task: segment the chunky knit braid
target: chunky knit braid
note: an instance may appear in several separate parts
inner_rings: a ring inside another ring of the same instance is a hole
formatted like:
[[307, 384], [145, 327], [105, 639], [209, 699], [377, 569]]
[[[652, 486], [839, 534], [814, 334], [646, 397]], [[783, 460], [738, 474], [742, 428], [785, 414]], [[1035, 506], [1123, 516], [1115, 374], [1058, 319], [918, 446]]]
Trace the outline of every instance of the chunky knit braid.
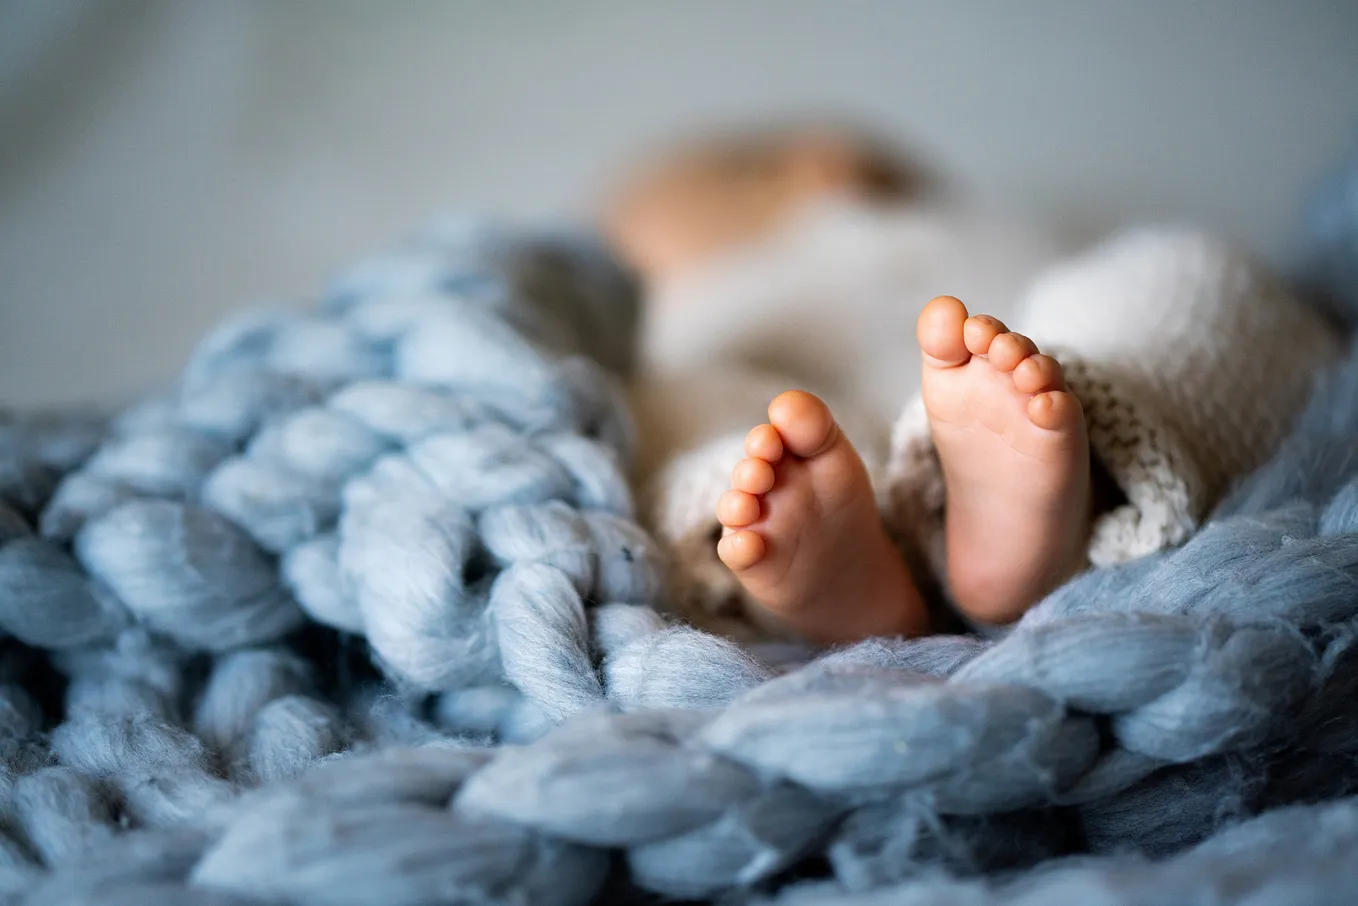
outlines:
[[[556, 239], [463, 229], [420, 240], [340, 281], [318, 313], [256, 316], [214, 335], [170, 393], [115, 419], [14, 419], [4, 426], [0, 526], [0, 903], [640, 903], [648, 895], [788, 902], [1162, 902], [1171, 896], [1315, 904], [1354, 881], [1357, 816], [1353, 704], [1358, 686], [1358, 355], [1317, 398], [1275, 455], [1185, 547], [1086, 575], [1043, 602], [1002, 642], [959, 637], [872, 641], [776, 667], [728, 641], [666, 621], [655, 547], [628, 517], [626, 418], [604, 367], [626, 365], [621, 325], [631, 316], [627, 282], [587, 248]], [[1326, 805], [1269, 811], [1282, 804], [1330, 798]], [[1258, 857], [1285, 844], [1283, 863]]]

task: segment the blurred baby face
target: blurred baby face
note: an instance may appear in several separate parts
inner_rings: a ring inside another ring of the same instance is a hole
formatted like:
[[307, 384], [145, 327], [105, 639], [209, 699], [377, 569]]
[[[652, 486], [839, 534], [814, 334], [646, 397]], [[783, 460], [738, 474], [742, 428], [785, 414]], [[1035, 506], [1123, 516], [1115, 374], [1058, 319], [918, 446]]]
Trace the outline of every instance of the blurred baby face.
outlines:
[[622, 190], [606, 217], [606, 230], [621, 253], [650, 283], [664, 281], [727, 249], [755, 240], [769, 232], [786, 214], [791, 202], [785, 164], [773, 148], [713, 148], [686, 151], [647, 169]]
[[899, 201], [914, 191], [917, 174], [908, 162], [863, 136], [825, 128], [797, 128], [728, 136], [690, 145], [652, 162], [622, 186], [605, 215], [605, 229], [618, 252], [652, 285], [667, 281], [715, 256], [760, 239], [777, 229], [800, 204], [827, 195], [849, 195], [877, 201]]

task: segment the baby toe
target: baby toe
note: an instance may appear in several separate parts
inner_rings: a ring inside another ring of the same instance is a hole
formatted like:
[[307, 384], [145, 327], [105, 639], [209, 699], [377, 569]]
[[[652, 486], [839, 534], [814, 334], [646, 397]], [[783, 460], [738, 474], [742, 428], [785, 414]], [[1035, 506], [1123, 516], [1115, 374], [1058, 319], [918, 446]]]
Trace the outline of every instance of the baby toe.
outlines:
[[983, 314], [968, 318], [964, 326], [963, 335], [967, 350], [973, 355], [987, 355], [990, 351], [992, 345], [996, 338], [1006, 335], [1007, 329], [1003, 322], [992, 316]]
[[778, 431], [772, 424], [762, 424], [751, 430], [745, 439], [745, 453], [750, 457], [764, 460], [768, 462], [777, 462], [783, 454], [783, 443]]
[[773, 488], [775, 481], [775, 471], [767, 460], [751, 457], [741, 461], [734, 467], [731, 478], [732, 489], [755, 495], [765, 494]]
[[835, 439], [836, 423], [827, 405], [818, 397], [802, 391], [788, 391], [775, 398], [770, 404], [768, 411], [770, 421], [782, 439], [784, 449], [799, 457], [811, 457], [824, 450]]
[[718, 557], [730, 570], [738, 571], [750, 568], [763, 558], [765, 551], [764, 539], [754, 531], [743, 530], [730, 533], [720, 539], [717, 546]]
[[1039, 393], [1048, 391], [1065, 389], [1063, 369], [1058, 361], [1050, 356], [1039, 353], [1028, 357], [1019, 362], [1013, 371], [1013, 378], [1016, 389], [1022, 393]]
[[1078, 400], [1073, 394], [1065, 391], [1049, 391], [1034, 395], [1027, 404], [1027, 413], [1030, 420], [1035, 426], [1048, 430], [1066, 430], [1076, 428], [1082, 417], [1082, 409]]
[[917, 321], [917, 340], [929, 363], [939, 367], [949, 367], [962, 364], [968, 361], [971, 355], [963, 339], [964, 325], [968, 318], [966, 307], [960, 300], [950, 296], [939, 296], [929, 302], [922, 311]]
[[1025, 359], [1037, 353], [1037, 346], [1029, 338], [1021, 334], [1010, 332], [998, 335], [990, 345], [987, 358], [992, 367], [1001, 372], [1010, 373]]
[[741, 527], [749, 525], [758, 520], [760, 515], [760, 504], [757, 496], [738, 490], [731, 490], [724, 493], [719, 499], [717, 505], [717, 517], [722, 524], [729, 527]]

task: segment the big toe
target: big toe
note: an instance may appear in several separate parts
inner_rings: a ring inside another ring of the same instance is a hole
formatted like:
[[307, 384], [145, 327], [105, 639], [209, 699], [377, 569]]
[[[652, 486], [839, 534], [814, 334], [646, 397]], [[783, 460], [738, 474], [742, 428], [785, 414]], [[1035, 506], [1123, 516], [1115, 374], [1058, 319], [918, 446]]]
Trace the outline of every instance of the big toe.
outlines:
[[969, 315], [965, 306], [958, 298], [950, 296], [939, 296], [930, 301], [923, 309], [917, 321], [917, 339], [922, 350], [932, 364], [946, 367], [964, 364], [971, 356], [964, 339], [964, 326]]
[[796, 456], [805, 457], [814, 456], [829, 448], [836, 438], [838, 431], [836, 423], [826, 403], [810, 393], [795, 390], [782, 393], [770, 403], [768, 410], [770, 422], [777, 430], [786, 448]]

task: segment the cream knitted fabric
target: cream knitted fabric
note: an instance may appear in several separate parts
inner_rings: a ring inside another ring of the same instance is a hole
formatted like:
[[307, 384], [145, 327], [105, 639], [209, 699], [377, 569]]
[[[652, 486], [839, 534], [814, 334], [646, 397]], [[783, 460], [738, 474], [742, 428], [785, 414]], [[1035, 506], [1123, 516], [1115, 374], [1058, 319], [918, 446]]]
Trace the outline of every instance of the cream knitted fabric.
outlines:
[[[1125, 503], [1096, 518], [1087, 552], [1096, 567], [1121, 562], [1185, 541], [1230, 484], [1267, 459], [1309, 391], [1316, 371], [1339, 356], [1340, 340], [1318, 314], [1288, 294], [1240, 252], [1198, 232], [1164, 229], [1131, 232], [1042, 275], [1030, 289], [1017, 324], [1010, 324], [1062, 361], [1069, 386], [1083, 404], [1092, 451], [1122, 492]], [[885, 484], [880, 487], [884, 517], [894, 533], [931, 563], [937, 580], [946, 588], [943, 524], [944, 488], [922, 401], [917, 397], [908, 404], [895, 429]]]

